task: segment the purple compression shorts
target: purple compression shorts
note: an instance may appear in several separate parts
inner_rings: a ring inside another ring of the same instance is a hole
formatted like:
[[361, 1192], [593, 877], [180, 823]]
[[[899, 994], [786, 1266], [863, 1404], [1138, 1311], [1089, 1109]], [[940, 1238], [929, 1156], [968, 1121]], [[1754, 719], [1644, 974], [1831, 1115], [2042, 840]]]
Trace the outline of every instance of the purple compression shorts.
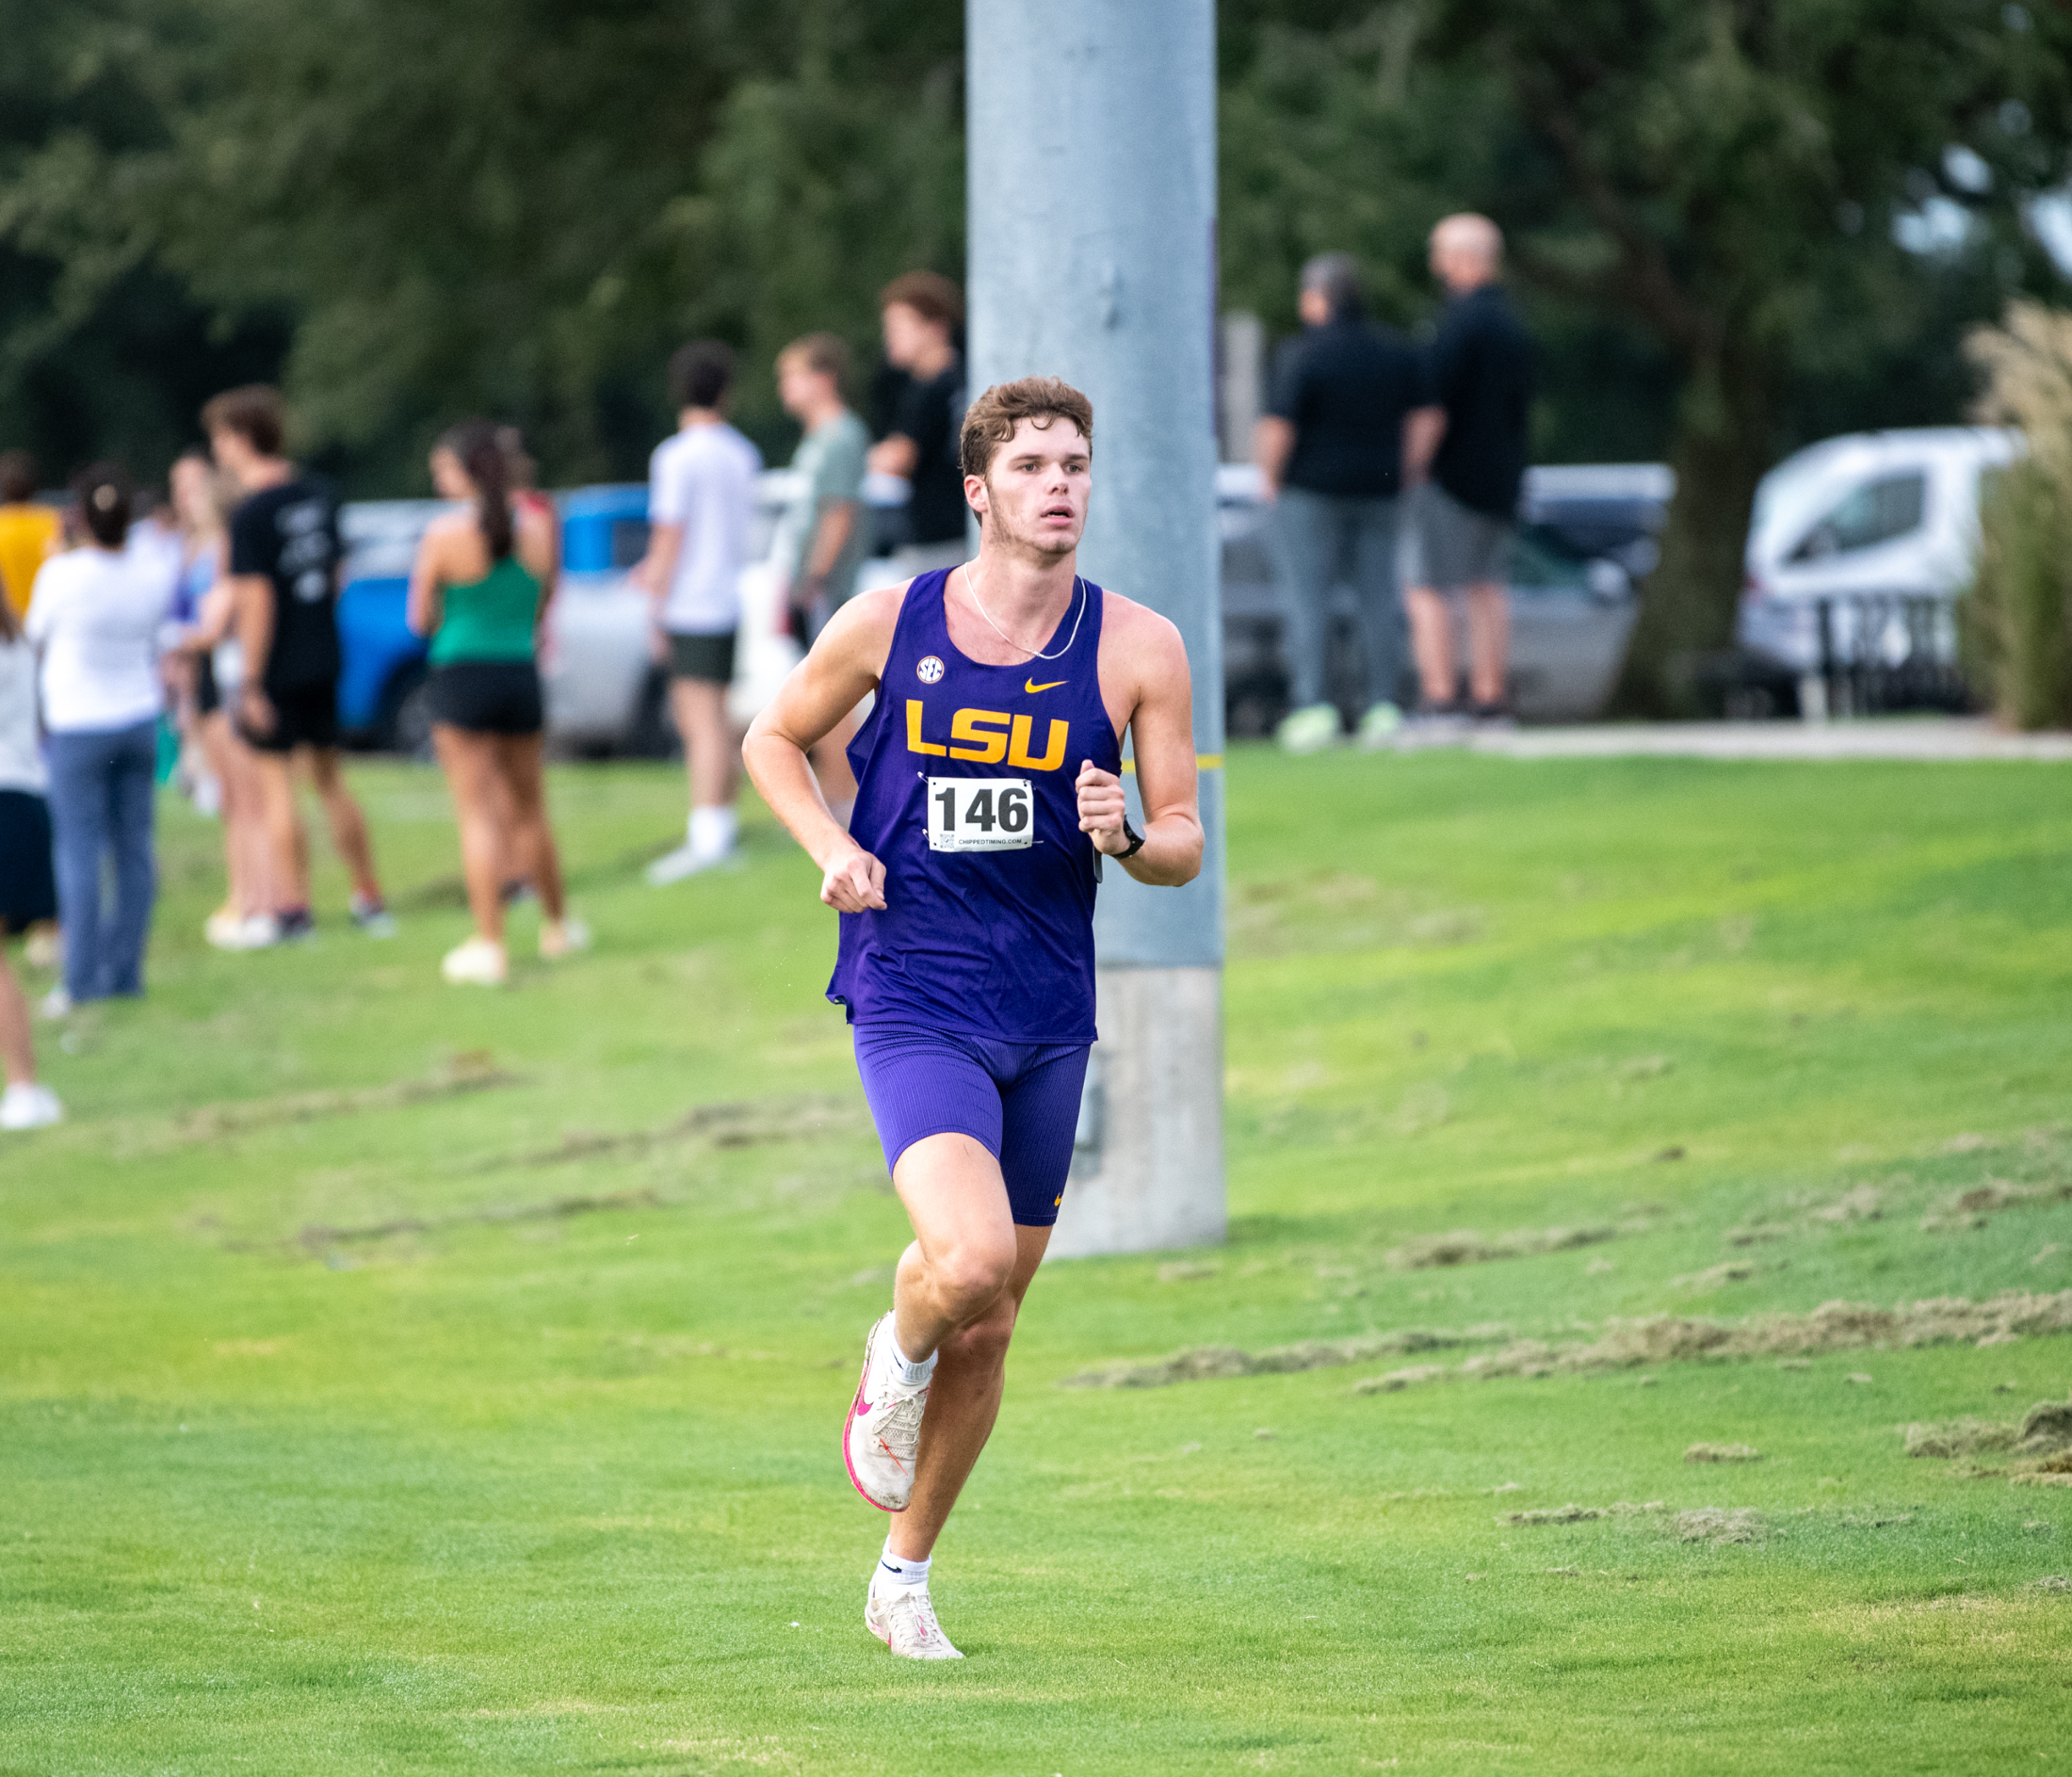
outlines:
[[888, 1167], [893, 1170], [908, 1146], [930, 1136], [960, 1132], [981, 1143], [1000, 1162], [1013, 1220], [1019, 1226], [1050, 1226], [1057, 1219], [1071, 1165], [1090, 1044], [1011, 1043], [976, 1036], [880, 1024], [859, 1024], [852, 1029], [858, 1067]]

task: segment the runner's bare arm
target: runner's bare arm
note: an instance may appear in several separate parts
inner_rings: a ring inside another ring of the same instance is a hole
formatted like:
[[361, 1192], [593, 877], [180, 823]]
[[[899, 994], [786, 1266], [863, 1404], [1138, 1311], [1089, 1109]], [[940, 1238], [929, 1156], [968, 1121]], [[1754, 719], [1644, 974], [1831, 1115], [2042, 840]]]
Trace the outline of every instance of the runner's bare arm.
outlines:
[[[1200, 872], [1205, 841], [1200, 816], [1188, 659], [1179, 632], [1170, 622], [1145, 607], [1111, 596], [1104, 622], [1118, 629], [1137, 697], [1128, 723], [1140, 796], [1146, 816], [1145, 845], [1133, 856], [1119, 860], [1129, 875], [1147, 885], [1180, 886], [1191, 880]], [[1119, 855], [1130, 844], [1124, 832], [1125, 799], [1121, 779], [1083, 762], [1077, 782], [1080, 827], [1105, 855]]]
[[904, 586], [859, 594], [834, 616], [807, 656], [788, 676], [770, 703], [755, 719], [743, 744], [744, 766], [761, 797], [823, 872], [822, 901], [845, 913], [883, 908], [884, 865], [855, 843], [829, 811], [808, 759], [810, 749], [834, 730], [880, 682], [904, 591]]

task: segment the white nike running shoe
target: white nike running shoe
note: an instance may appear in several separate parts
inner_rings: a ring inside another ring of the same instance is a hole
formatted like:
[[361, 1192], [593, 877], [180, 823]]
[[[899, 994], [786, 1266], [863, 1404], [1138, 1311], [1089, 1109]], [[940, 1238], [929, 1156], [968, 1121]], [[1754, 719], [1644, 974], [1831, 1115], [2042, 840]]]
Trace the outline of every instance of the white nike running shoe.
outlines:
[[886, 1511], [905, 1510], [911, 1498], [919, 1432], [930, 1385], [910, 1386], [898, 1381], [892, 1365], [894, 1314], [889, 1311], [868, 1333], [862, 1375], [845, 1427], [844, 1454], [850, 1478], [859, 1493], [873, 1505]]
[[881, 1591], [874, 1584], [866, 1599], [865, 1625], [898, 1656], [918, 1659], [962, 1659], [965, 1656], [949, 1642], [938, 1624], [926, 1585], [888, 1587]]

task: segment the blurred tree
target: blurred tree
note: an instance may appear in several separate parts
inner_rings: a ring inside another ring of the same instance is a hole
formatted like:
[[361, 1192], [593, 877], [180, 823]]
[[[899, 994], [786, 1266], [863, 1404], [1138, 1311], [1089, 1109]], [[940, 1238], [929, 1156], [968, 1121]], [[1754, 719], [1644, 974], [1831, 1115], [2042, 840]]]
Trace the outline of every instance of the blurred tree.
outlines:
[[2071, 24], [2063, 9], [1983, 0], [1395, 0], [1389, 5], [1261, 0], [1243, 28], [1225, 31], [1225, 239], [1270, 315], [1287, 309], [1287, 274], [1303, 250], [1352, 243], [1374, 267], [1384, 311], [1417, 307], [1423, 232], [1446, 209], [1478, 207], [1501, 223], [1545, 342], [1564, 445], [1594, 440], [1611, 414], [1621, 455], [1652, 405], [1680, 488], [1622, 687], [1627, 707], [1658, 715], [1692, 709], [1698, 666], [1729, 639], [1755, 482], [1804, 429], [1955, 417], [1967, 382], [1957, 347], [1967, 322], [1996, 312], [2011, 288], [2050, 288], [2056, 274], [2026, 225], [2026, 203], [2065, 181], [2072, 137]]
[[47, 482], [57, 485], [91, 457], [113, 456], [154, 475], [194, 435], [194, 410], [216, 388], [276, 375], [288, 345], [286, 317], [253, 304], [235, 324], [225, 325], [149, 253], [149, 240], [120, 217], [123, 197], [97, 181], [107, 157], [161, 147], [168, 137], [156, 105], [107, 47], [126, 32], [136, 41], [135, 21], [115, 8], [55, 8], [34, 0], [0, 0], [0, 447], [27, 446], [38, 458]]
[[952, 0], [775, 0], [655, 7], [629, 0], [112, 0], [78, 35], [147, 127], [86, 135], [50, 132], [24, 170], [39, 228], [70, 231], [68, 270], [112, 259], [164, 267], [220, 317], [295, 316], [285, 375], [305, 446], [330, 450], [360, 485], [390, 491], [423, 482], [423, 450], [440, 427], [476, 410], [525, 424], [549, 474], [561, 477], [639, 473], [670, 412], [660, 370], [671, 347], [694, 330], [726, 335], [749, 353], [742, 416], [773, 442], [785, 441], [766, 368], [779, 343], [810, 326], [872, 338], [878, 285], [913, 263], [962, 268], [961, 8]]

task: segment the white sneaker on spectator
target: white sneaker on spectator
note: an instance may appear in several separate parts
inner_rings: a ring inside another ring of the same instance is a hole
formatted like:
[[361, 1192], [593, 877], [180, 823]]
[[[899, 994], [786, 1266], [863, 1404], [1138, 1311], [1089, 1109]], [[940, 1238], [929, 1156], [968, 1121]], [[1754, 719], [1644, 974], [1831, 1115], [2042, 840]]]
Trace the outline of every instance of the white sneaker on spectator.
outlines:
[[1391, 747], [1403, 724], [1402, 711], [1394, 702], [1383, 701], [1373, 704], [1365, 713], [1359, 725], [1357, 736], [1359, 745], [1368, 751]]
[[543, 922], [539, 934], [539, 953], [543, 960], [555, 961], [590, 948], [592, 942], [591, 930], [580, 919], [569, 916], [558, 922]]
[[73, 1002], [68, 991], [60, 984], [52, 988], [49, 993], [39, 1004], [39, 1013], [46, 1021], [59, 1021], [69, 1016], [73, 1010]]
[[1327, 703], [1319, 703], [1294, 710], [1283, 719], [1276, 729], [1276, 739], [1283, 751], [1296, 754], [1313, 753], [1335, 745], [1340, 736], [1340, 718], [1335, 706]]
[[0, 1130], [24, 1131], [55, 1124], [63, 1119], [63, 1108], [56, 1095], [47, 1086], [33, 1082], [10, 1083], [0, 1095]]
[[712, 851], [687, 844], [652, 862], [646, 872], [646, 880], [651, 887], [668, 886], [699, 873], [728, 864], [735, 857], [732, 847]]
[[448, 983], [485, 986], [503, 986], [508, 978], [508, 957], [503, 945], [477, 934], [446, 954], [442, 962], [442, 975]]

